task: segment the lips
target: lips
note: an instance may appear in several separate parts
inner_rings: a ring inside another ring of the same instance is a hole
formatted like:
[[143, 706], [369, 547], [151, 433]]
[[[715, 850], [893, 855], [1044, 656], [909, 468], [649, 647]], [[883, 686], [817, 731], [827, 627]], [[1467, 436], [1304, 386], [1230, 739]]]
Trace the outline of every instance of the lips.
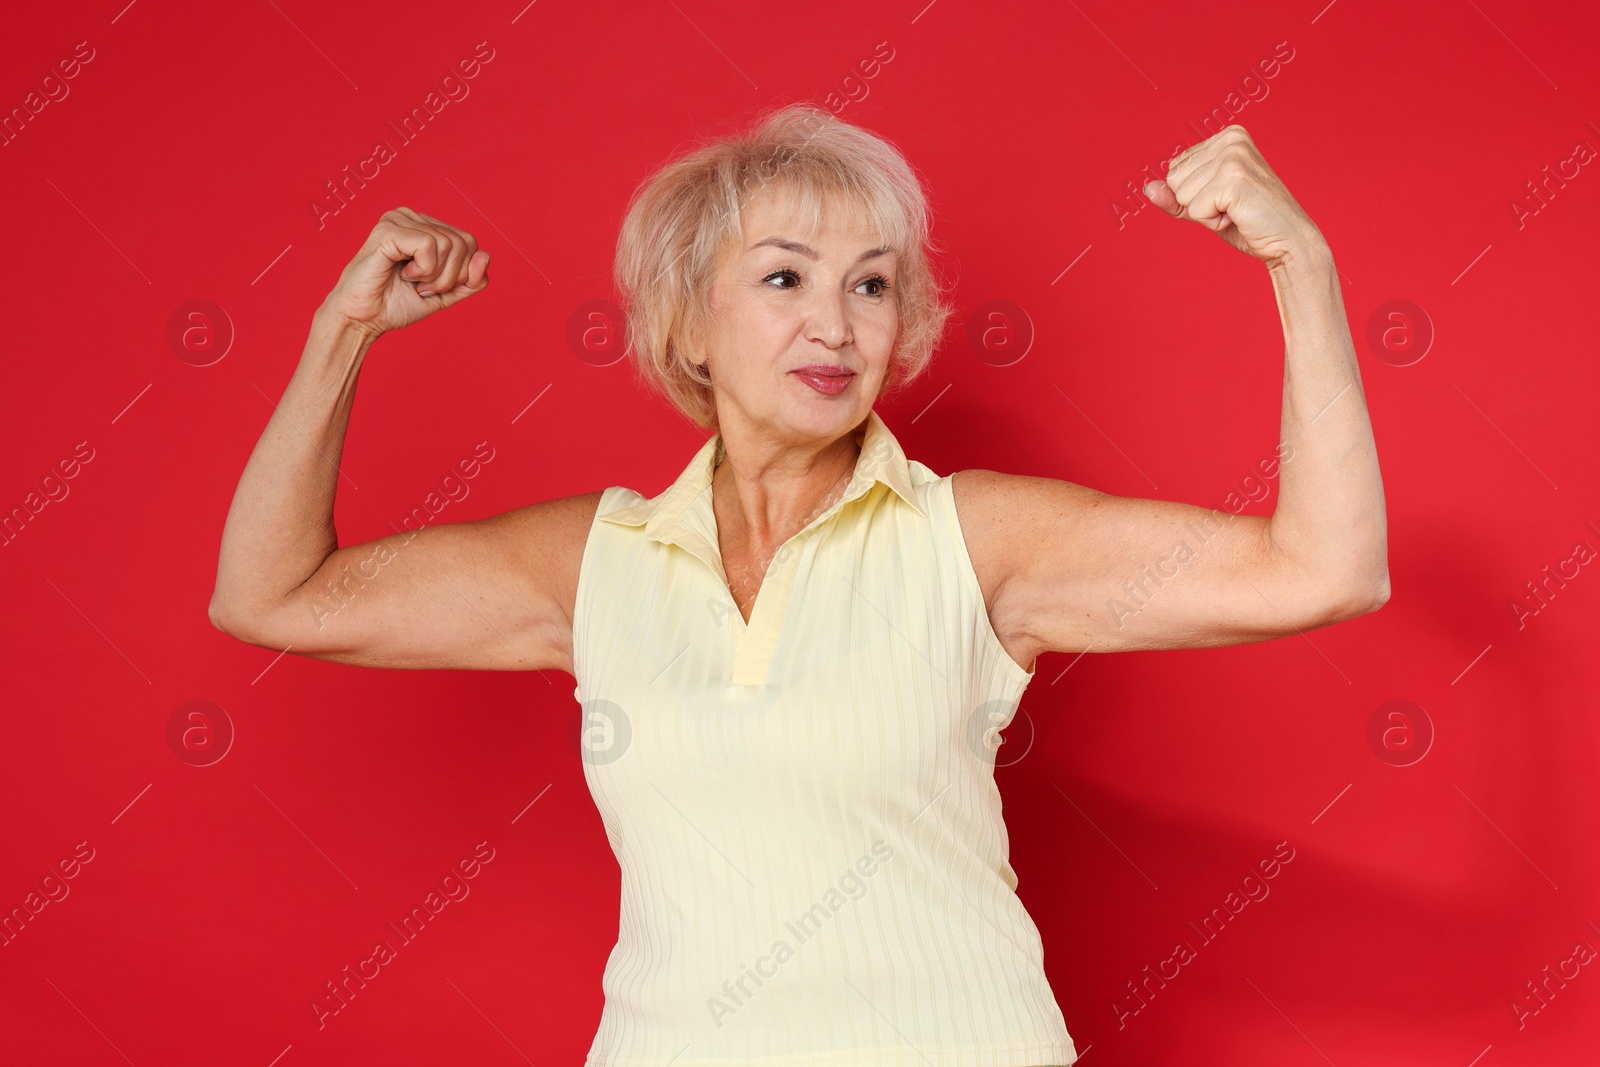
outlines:
[[842, 365], [824, 364], [814, 364], [795, 369], [792, 373], [818, 377], [852, 377], [855, 373]]
[[856, 373], [841, 365], [825, 364], [813, 364], [790, 371], [816, 391], [828, 396], [836, 396], [844, 390], [855, 376]]

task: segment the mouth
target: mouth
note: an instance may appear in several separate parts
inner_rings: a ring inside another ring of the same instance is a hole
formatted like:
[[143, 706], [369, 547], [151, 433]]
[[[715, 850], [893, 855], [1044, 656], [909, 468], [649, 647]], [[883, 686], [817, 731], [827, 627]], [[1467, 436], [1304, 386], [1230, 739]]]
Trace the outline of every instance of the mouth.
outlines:
[[852, 377], [857, 373], [842, 364], [813, 364], [798, 368], [789, 373], [802, 374], [821, 377]]
[[788, 372], [798, 377], [814, 390], [828, 396], [835, 396], [844, 391], [856, 375], [854, 371], [842, 365], [834, 364], [812, 364]]

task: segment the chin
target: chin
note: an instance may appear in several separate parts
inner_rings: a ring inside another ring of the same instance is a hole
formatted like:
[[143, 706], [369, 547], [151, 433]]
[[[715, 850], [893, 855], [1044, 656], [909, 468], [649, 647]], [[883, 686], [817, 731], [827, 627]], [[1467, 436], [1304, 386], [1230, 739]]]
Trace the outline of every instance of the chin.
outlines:
[[794, 428], [813, 436], [835, 437], [848, 431], [866, 418], [871, 403], [862, 403], [860, 394], [855, 394], [856, 383], [838, 397], [826, 397], [816, 393], [803, 383], [798, 383], [808, 396], [801, 397], [794, 403], [785, 405], [784, 420]]

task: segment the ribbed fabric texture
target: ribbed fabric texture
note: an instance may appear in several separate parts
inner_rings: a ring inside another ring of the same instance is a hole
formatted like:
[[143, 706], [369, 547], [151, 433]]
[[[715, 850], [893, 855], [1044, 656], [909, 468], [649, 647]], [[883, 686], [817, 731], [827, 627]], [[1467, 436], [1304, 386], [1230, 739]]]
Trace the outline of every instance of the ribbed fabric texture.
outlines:
[[574, 621], [575, 697], [584, 705], [583, 771], [621, 869], [620, 931], [603, 976], [604, 1008], [586, 1063], [595, 1067], [724, 1067], [749, 1064], [908, 1067], [1034, 1067], [1071, 1064], [1078, 1057], [1044, 973], [1039, 931], [1019, 901], [993, 768], [999, 738], [1032, 676], [1005, 653], [989, 622], [957, 520], [950, 479], [909, 460], [875, 411], [857, 432], [862, 452], [844, 496], [788, 541], [771, 563], [746, 625], [726, 585], [709, 488], [721, 441], [710, 438], [671, 487], [652, 499], [619, 485], [605, 490], [583, 554]]

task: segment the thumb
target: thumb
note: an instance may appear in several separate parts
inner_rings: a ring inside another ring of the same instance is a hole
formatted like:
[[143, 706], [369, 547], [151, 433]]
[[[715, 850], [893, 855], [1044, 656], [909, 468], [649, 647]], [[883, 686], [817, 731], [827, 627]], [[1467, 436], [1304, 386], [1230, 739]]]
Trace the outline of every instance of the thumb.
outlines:
[[1183, 217], [1183, 207], [1179, 203], [1174, 192], [1164, 179], [1156, 179], [1145, 184], [1143, 188], [1144, 195], [1156, 206], [1173, 217]]

